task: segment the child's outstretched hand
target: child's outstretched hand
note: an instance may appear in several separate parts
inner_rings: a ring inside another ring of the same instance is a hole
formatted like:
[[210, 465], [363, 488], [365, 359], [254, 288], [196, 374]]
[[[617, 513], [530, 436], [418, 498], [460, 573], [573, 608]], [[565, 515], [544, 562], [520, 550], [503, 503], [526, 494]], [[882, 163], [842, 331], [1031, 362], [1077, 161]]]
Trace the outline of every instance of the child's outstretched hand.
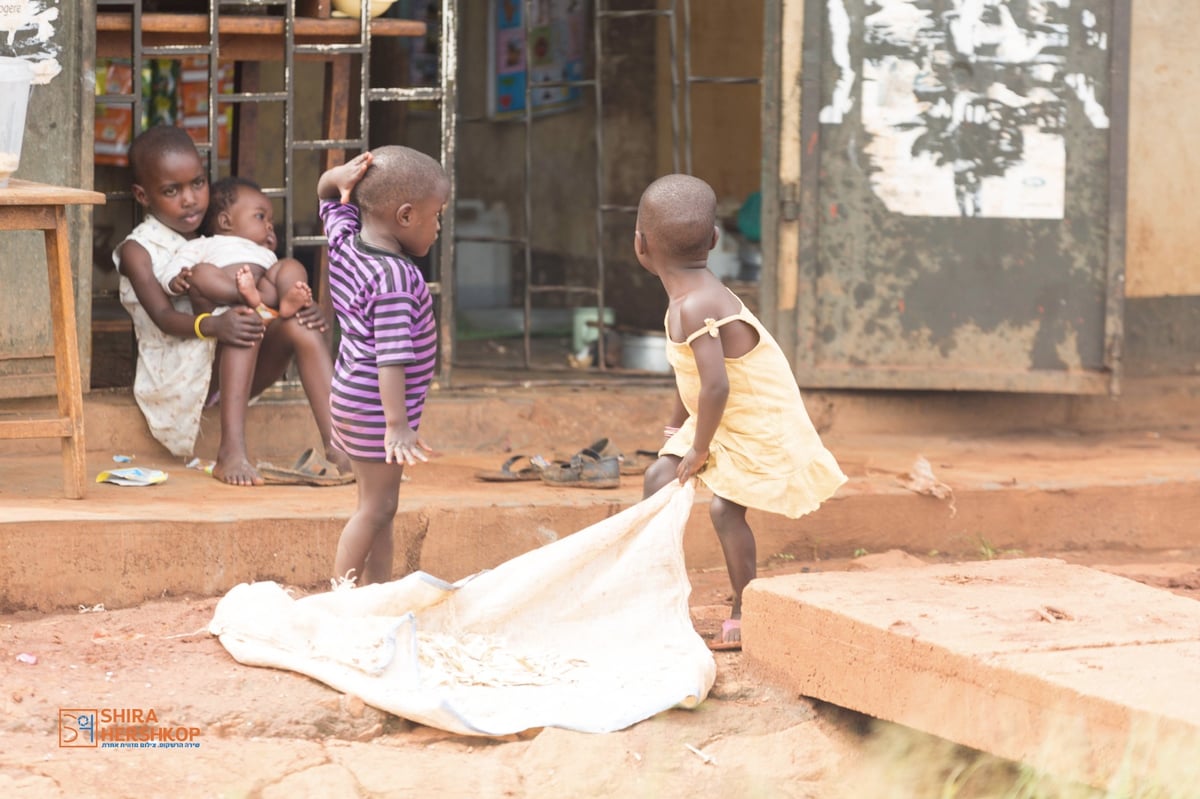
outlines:
[[342, 204], [348, 203], [354, 186], [359, 182], [370, 166], [373, 158], [371, 152], [364, 152], [344, 164], [327, 170], [321, 177], [318, 188], [318, 195], [324, 199], [332, 199], [335, 193]]
[[400, 430], [389, 428], [385, 432], [385, 459], [387, 463], [393, 463], [401, 465], [414, 465], [418, 462], [429, 462], [426, 453], [430, 453], [434, 450], [424, 442], [411, 427]]
[[191, 267], [183, 267], [179, 273], [169, 282], [168, 287], [169, 292], [174, 296], [180, 296], [187, 293], [190, 289]]

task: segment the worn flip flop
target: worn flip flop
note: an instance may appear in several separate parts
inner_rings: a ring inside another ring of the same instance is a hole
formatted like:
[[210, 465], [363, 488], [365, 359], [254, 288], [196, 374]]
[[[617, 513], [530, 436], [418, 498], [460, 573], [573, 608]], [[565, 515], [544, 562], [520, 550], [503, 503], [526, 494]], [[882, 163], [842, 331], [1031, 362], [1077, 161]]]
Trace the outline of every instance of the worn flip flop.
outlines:
[[[538, 464], [539, 458], [518, 454], [510, 457], [503, 463], [499, 470], [487, 470], [476, 472], [476, 478], [483, 481], [492, 482], [504, 482], [535, 481], [541, 478], [542, 467]], [[517, 470], [512, 468], [523, 459], [528, 463]]]
[[582, 452], [594, 452], [602, 458], [607, 457], [616, 457], [620, 464], [620, 475], [634, 476], [643, 474], [646, 470], [658, 457], [657, 451], [653, 450], [637, 449], [632, 457], [626, 455], [613, 445], [608, 438], [601, 438], [594, 442]]
[[632, 459], [628, 457], [623, 457], [621, 465], [621, 474], [626, 475], [641, 475], [658, 459], [658, 452], [654, 450], [636, 449]]
[[601, 488], [615, 488], [619, 487], [620, 471], [620, 460], [614, 456], [601, 456], [591, 448], [582, 450], [571, 457], [569, 461], [550, 463], [541, 472], [541, 480], [548, 485], [570, 487]]
[[339, 486], [355, 483], [354, 473], [342, 474], [338, 468], [328, 461], [312, 447], [303, 452], [291, 468], [280, 467], [268, 462], [259, 462], [257, 468], [265, 483], [271, 485]]
[[[741, 650], [742, 646], [740, 635], [741, 623], [741, 619], [727, 619], [722, 624], [720, 632], [710, 640], [708, 642], [708, 649], [715, 651], [736, 651]], [[739, 637], [735, 640], [727, 640], [728, 634], [737, 629]]]

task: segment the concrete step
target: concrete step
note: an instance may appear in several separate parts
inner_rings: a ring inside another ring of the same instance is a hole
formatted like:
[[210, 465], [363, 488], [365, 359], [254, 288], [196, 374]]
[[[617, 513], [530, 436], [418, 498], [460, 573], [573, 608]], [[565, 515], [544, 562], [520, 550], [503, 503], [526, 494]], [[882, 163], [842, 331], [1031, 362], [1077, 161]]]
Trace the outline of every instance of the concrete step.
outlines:
[[[751, 510], [760, 564], [800, 561], [819, 567], [821, 560], [898, 549], [924, 557], [972, 559], [1088, 549], [1118, 550], [1134, 554], [1198, 549], [1193, 522], [1200, 510], [1196, 434], [1183, 430], [1171, 434], [1045, 435], [970, 437], [829, 434], [824, 438], [851, 480], [817, 511], [798, 521]], [[165, 454], [135, 452], [134, 464], [169, 472], [165, 484], [142, 488], [93, 483], [84, 501], [62, 500], [62, 463], [57, 455], [6, 455], [0, 459], [0, 609], [48, 609], [101, 603], [116, 608], [166, 594], [216, 595], [243, 581], [268, 578], [306, 587], [328, 581], [337, 537], [355, 507], [356, 487], [229, 487]], [[605, 490], [553, 487], [539, 483], [484, 483], [475, 478], [476, 470], [496, 468], [510, 452], [502, 442], [489, 442], [481, 450], [449, 452], [409, 471], [412, 480], [402, 486], [396, 526], [396, 575], [418, 568], [451, 581], [494, 565], [612, 514], [641, 499], [641, 478], [623, 476], [620, 488]], [[710, 495], [701, 489], [685, 541], [689, 569], [723, 569], [722, 555], [706, 511]], [[545, 432], [545, 440], [563, 441], [563, 429], [574, 431], [575, 450], [613, 427], [578, 418]], [[911, 478], [920, 456], [946, 491]], [[89, 453], [89, 474], [115, 467], [110, 452]], [[566, 448], [526, 450], [526, 454], [570, 454]], [[629, 450], [641, 442], [627, 437], [617, 444]], [[525, 423], [537, 427], [539, 404]]]
[[799, 693], [932, 734], [1123, 795], [1173, 795], [1196, 778], [1195, 743], [1200, 737], [1200, 693], [1188, 688], [1200, 682], [1200, 602], [1096, 570], [1047, 559], [1017, 559], [875, 571], [791, 575], [753, 582], [744, 595], [743, 648], [749, 668]]
[[[805, 403], [818, 431], [843, 435], [917, 435], [979, 437], [1029, 432], [1077, 435], [1177, 429], [1200, 417], [1200, 378], [1169, 378], [1128, 380], [1120, 397], [937, 392], [865, 392], [806, 390]], [[674, 401], [674, 384], [667, 379], [612, 379], [571, 382], [543, 380], [473, 381], [466, 372], [452, 389], [434, 388], [427, 403], [423, 430], [438, 447], [447, 451], [482, 451], [499, 447], [569, 448], [598, 434], [611, 436], [630, 448], [655, 445]], [[268, 459], [299, 451], [318, 440], [305, 395], [296, 384], [281, 383], [269, 390], [248, 410], [247, 439], [252, 455]], [[85, 433], [89, 451], [166, 453], [149, 435], [129, 389], [104, 389], [85, 394]], [[0, 419], [47, 416], [56, 404], [52, 397], [23, 400], [0, 400]], [[50, 439], [0, 440], [0, 457], [9, 454], [49, 454], [59, 452], [58, 441]], [[196, 455], [211, 458], [220, 437], [216, 408], [205, 412]]]
[[[673, 391], [659, 381], [649, 384], [583, 390], [569, 387], [481, 389], [434, 393], [430, 398], [422, 423], [422, 433], [431, 444], [444, 451], [502, 450], [512, 446], [533, 446], [540, 450], [581, 446], [604, 434], [630, 441], [629, 448], [658, 445], [663, 424], [672, 410]], [[292, 454], [321, 442], [306, 399], [298, 386], [282, 385], [269, 391], [248, 409], [246, 429], [247, 445], [253, 457], [270, 460]], [[93, 392], [85, 397], [85, 432], [87, 449], [92, 452], [153, 454], [169, 457], [169, 453], [152, 438], [129, 390], [118, 389]], [[54, 407], [52, 399], [0, 400], [0, 419], [45, 416]], [[208, 459], [216, 455], [220, 434], [218, 408], [205, 409], [195, 455]], [[0, 456], [58, 453], [60, 444], [53, 439], [0, 440]]]

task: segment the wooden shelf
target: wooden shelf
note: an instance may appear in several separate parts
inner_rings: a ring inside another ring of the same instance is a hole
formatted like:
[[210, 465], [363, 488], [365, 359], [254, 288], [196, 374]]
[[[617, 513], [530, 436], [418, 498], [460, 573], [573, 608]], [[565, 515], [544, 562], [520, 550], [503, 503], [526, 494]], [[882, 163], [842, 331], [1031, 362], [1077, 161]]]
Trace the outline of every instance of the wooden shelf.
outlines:
[[[226, 15], [219, 18], [220, 50], [221, 56], [230, 60], [254, 61], [283, 60], [284, 19], [280, 17], [237, 15]], [[142, 16], [143, 47], [158, 47], [178, 45], [207, 45], [209, 18], [203, 14], [148, 13]], [[295, 17], [295, 39], [297, 44], [342, 44], [357, 43], [359, 36], [359, 20], [348, 18], [321, 18]], [[127, 58], [131, 56], [131, 15], [122, 13], [100, 13], [96, 15], [97, 56], [105, 58]], [[385, 18], [371, 20], [371, 37], [424, 37], [428, 26], [422, 21]]]

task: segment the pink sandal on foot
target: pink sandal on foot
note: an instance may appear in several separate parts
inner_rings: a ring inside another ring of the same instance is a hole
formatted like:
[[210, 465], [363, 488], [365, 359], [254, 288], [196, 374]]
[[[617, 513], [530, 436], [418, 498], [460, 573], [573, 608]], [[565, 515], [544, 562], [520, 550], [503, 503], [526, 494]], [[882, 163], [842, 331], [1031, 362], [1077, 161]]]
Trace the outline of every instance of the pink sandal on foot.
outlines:
[[[737, 651], [742, 649], [741, 634], [741, 619], [727, 619], [722, 624], [720, 633], [707, 643], [711, 651]], [[731, 640], [731, 633], [736, 633], [737, 637]]]

